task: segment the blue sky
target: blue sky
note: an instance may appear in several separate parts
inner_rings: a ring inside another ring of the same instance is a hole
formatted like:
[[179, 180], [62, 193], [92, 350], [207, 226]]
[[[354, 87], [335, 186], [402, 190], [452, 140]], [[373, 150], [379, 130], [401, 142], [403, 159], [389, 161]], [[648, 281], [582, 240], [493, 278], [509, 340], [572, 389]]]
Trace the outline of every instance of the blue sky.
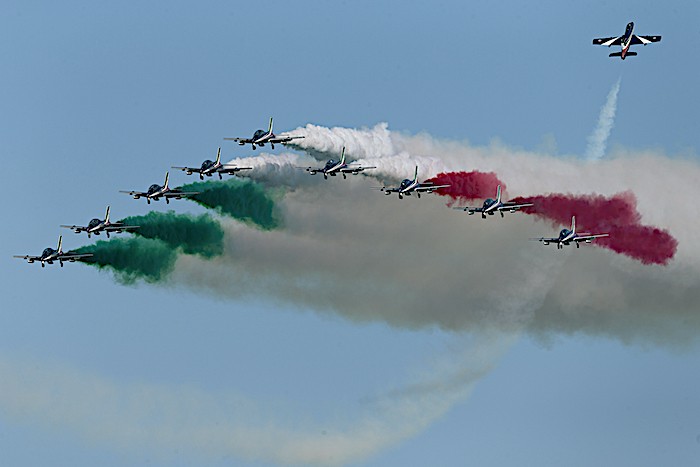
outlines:
[[[115, 218], [148, 212], [147, 206], [117, 192], [160, 183], [167, 167], [213, 158], [223, 136], [247, 136], [274, 115], [278, 131], [312, 123], [327, 126], [364, 127], [387, 121], [391, 130], [486, 145], [494, 140], [535, 152], [554, 137], [558, 155], [582, 155], [611, 86], [622, 77], [617, 114], [608, 146], [697, 159], [698, 59], [693, 45], [700, 41], [698, 2], [540, 2], [533, 4], [511, 1], [470, 5], [459, 2], [270, 2], [264, 4], [224, 2], [150, 4], [19, 2], [6, 6], [0, 21], [0, 104], [0, 138], [6, 175], [2, 261], [3, 290], [0, 317], [0, 363], [6, 376], [23, 367], [39, 371], [50, 392], [54, 375], [64, 372], [78, 381], [108, 381], [117, 388], [151, 385], [164, 390], [190, 388], [215, 400], [241, 396], [280, 425], [321, 425], [348, 420], [370, 400], [401, 386], [436, 363], [466, 337], [434, 329], [405, 330], [380, 323], [359, 323], [264, 297], [230, 300], [171, 286], [120, 286], [108, 275], [78, 264], [43, 269], [11, 259], [12, 254], [35, 253], [56, 242], [60, 224], [82, 223], [102, 214], [109, 203]], [[665, 347], [578, 335], [556, 335], [546, 342], [522, 334], [466, 397], [424, 429], [357, 461], [359, 465], [547, 465], [636, 464], [696, 465], [700, 457], [698, 347]], [[207, 455], [195, 450], [164, 449], [88, 433], [81, 424], [0, 405], [0, 463], [11, 465], [197, 465], [273, 465], [272, 460]], [[639, 34], [662, 34], [664, 39], [624, 62], [606, 57], [611, 50], [591, 46], [592, 37], [620, 35], [632, 19]], [[244, 157], [250, 150], [223, 144], [223, 158]], [[65, 247], [74, 248], [88, 241], [65, 230]], [[190, 203], [171, 204], [178, 212], [202, 212]], [[100, 406], [87, 408], [99, 419]]]

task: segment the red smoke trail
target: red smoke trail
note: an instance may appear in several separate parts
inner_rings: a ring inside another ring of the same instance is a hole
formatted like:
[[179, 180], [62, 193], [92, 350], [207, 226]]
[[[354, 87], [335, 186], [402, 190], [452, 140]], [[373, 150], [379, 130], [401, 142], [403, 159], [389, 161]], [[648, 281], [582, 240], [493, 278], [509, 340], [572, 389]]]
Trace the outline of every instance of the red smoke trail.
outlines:
[[492, 172], [484, 173], [486, 172], [471, 171], [473, 172], [457, 172], [441, 173], [430, 179], [425, 181], [432, 182], [437, 185], [449, 184], [449, 187], [438, 189], [435, 193], [441, 195], [450, 197], [454, 200], [470, 200], [477, 199], [494, 198], [496, 194], [497, 186], [501, 185], [502, 190], [505, 191], [505, 183], [499, 180], [496, 174]]
[[632, 192], [624, 192], [609, 198], [599, 195], [578, 196], [567, 194], [554, 194], [530, 197], [519, 197], [511, 200], [515, 202], [533, 202], [534, 206], [522, 209], [522, 212], [552, 221], [553, 223], [566, 226], [570, 225], [572, 215], [576, 215], [577, 232], [590, 233], [609, 233], [610, 237], [594, 240], [595, 244], [612, 250], [638, 260], [645, 264], [657, 264], [666, 265], [674, 256], [679, 242], [667, 231], [650, 226], [641, 225], [641, 216], [636, 208], [636, 199]]

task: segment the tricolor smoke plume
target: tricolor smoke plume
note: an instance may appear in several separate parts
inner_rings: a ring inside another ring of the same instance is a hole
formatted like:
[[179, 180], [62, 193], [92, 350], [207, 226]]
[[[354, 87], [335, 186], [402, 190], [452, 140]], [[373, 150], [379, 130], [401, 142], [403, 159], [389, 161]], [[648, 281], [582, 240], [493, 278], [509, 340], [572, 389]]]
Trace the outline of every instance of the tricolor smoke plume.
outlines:
[[609, 237], [597, 239], [595, 244], [612, 250], [638, 260], [645, 264], [668, 264], [676, 253], [678, 242], [667, 230], [641, 224], [641, 216], [636, 208], [636, 198], [630, 191], [610, 197], [605, 197], [600, 195], [580, 196], [561, 194], [554, 194], [520, 198], [515, 198], [513, 202], [532, 202], [535, 206], [523, 208], [523, 212], [553, 221], [554, 225], [569, 225], [572, 216], [576, 216], [577, 232], [596, 233], [610, 233]]
[[279, 225], [279, 219], [277, 213], [273, 210], [274, 204], [273, 195], [261, 185], [251, 181], [234, 178], [224, 181], [214, 181], [198, 182], [182, 186], [182, 191], [192, 191], [201, 193], [187, 198], [203, 206], [217, 210], [221, 214], [227, 215], [244, 222], [250, 222], [263, 229], [273, 229]]
[[476, 171], [470, 172], [456, 172], [440, 173], [436, 176], [428, 180], [436, 185], [450, 185], [449, 187], [438, 189], [435, 193], [439, 195], [451, 197], [454, 200], [468, 200], [492, 198], [496, 196], [497, 189], [500, 184], [503, 193], [506, 189], [506, 184], [498, 178], [496, 174], [492, 172], [487, 173]]
[[600, 160], [605, 154], [608, 139], [614, 124], [614, 120], [616, 111], [618, 94], [620, 89], [621, 78], [618, 78], [617, 82], [614, 84], [609, 93], [605, 104], [601, 109], [598, 122], [595, 129], [588, 139], [588, 145], [586, 150], [585, 157], [590, 160]]

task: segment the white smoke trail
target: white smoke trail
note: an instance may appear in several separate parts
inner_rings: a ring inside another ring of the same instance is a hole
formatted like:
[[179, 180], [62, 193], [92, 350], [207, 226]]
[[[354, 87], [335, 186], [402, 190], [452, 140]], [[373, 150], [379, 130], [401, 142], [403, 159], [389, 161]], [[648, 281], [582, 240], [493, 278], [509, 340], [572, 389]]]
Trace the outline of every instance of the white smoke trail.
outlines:
[[597, 126], [588, 139], [588, 144], [585, 155], [585, 158], [589, 160], [598, 160], [604, 157], [608, 139], [612, 129], [616, 112], [618, 95], [621, 83], [621, 76], [611, 89], [607, 97], [605, 105], [601, 109]]
[[[167, 460], [177, 452], [177, 460], [212, 460], [230, 456], [255, 461], [311, 465], [339, 465], [360, 461], [421, 431], [470, 394], [475, 382], [487, 373], [514, 341], [515, 335], [491, 334], [478, 337], [458, 353], [446, 356], [431, 367], [431, 371], [417, 381], [363, 403], [348, 421], [322, 420], [291, 425], [282, 421], [277, 403], [274, 413], [264, 409], [265, 405], [237, 395], [209, 393], [197, 388], [144, 384], [118, 384], [105, 378], [61, 366], [0, 358], [0, 413], [23, 422], [37, 423], [47, 429], [67, 430], [93, 442], [106, 444], [130, 451], [144, 450]], [[288, 420], [307, 420], [307, 414], [289, 414]]]

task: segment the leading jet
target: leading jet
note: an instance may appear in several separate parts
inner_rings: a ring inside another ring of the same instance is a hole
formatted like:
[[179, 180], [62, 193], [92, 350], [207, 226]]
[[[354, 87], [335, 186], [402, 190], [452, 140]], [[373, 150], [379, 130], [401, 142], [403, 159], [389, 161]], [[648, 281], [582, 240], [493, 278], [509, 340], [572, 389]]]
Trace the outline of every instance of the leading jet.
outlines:
[[504, 216], [504, 212], [515, 212], [524, 207], [533, 206], [533, 203], [522, 203], [520, 204], [512, 202], [502, 202], [501, 197], [501, 187], [499, 184], [497, 188], [496, 198], [494, 199], [489, 198], [485, 200], [482, 207], [455, 207], [452, 209], [458, 209], [467, 212], [470, 216], [477, 212], [481, 214], [482, 219], [486, 219], [486, 215], [494, 215], [494, 213], [499, 212], [502, 218]]
[[621, 52], [611, 53], [610, 52], [609, 57], [619, 57], [623, 60], [628, 56], [636, 56], [637, 52], [630, 52], [629, 49], [632, 45], [636, 45], [641, 44], [646, 46], [647, 44], [661, 41], [661, 35], [647, 36], [640, 36], [633, 34], [634, 24], [635, 23], [631, 22], [627, 24], [625, 32], [622, 36], [614, 37], [597, 38], [593, 39], [593, 45], [616, 46], [621, 46]]
[[14, 257], [26, 260], [28, 263], [41, 262], [42, 268], [45, 267], [45, 263], [52, 264], [57, 260], [62, 268], [64, 262], [74, 262], [77, 260], [93, 256], [92, 253], [83, 254], [65, 253], [62, 250], [62, 236], [59, 236], [58, 246], [55, 250], [49, 247], [43, 250], [42, 254], [38, 256], [26, 255], [15, 255]]
[[193, 167], [170, 167], [172, 168], [182, 170], [188, 175], [197, 172], [201, 181], [206, 176], [211, 177], [214, 173], [218, 173], [219, 178], [222, 179], [222, 174], [226, 173], [232, 175], [241, 170], [251, 170], [253, 167], [239, 167], [233, 164], [222, 164], [220, 161], [220, 156], [221, 148], [218, 148], [217, 157], [215, 161], [207, 160], [204, 161], [199, 168]]
[[419, 199], [422, 192], [423, 193], [431, 193], [438, 189], [448, 187], [451, 185], [436, 185], [432, 182], [422, 182], [424, 183], [417, 182], [418, 174], [418, 166], [416, 166], [415, 172], [413, 180], [409, 179], [404, 179], [398, 187], [389, 188], [385, 187], [381, 187], [379, 191], [383, 191], [386, 195], [390, 195], [392, 193], [397, 193], [399, 199], [403, 199], [403, 196], [410, 196], [414, 191]]
[[571, 225], [571, 230], [565, 228], [561, 230], [558, 237], [554, 238], [545, 238], [543, 237], [535, 239], [541, 242], [545, 245], [556, 244], [557, 249], [562, 249], [564, 245], [569, 245], [573, 241], [578, 249], [581, 242], [592, 243], [592, 240], [603, 237], [608, 237], [609, 233], [596, 234], [576, 233], [575, 216], [572, 216]]
[[343, 178], [347, 178], [346, 174], [351, 174], [356, 175], [367, 169], [373, 169], [377, 167], [373, 166], [363, 167], [361, 165], [355, 164], [347, 164], [345, 161], [345, 147], [342, 147], [341, 158], [338, 162], [332, 159], [327, 162], [325, 166], [321, 168], [317, 168], [307, 167], [308, 168], [298, 167], [304, 169], [312, 175], [319, 173], [323, 174], [324, 179], [327, 179], [329, 175], [335, 177], [338, 173], [342, 174]]
[[132, 231], [139, 228], [139, 226], [133, 225], [125, 225], [121, 222], [111, 222], [109, 218], [110, 214], [110, 206], [107, 206], [105, 217], [104, 219], [95, 218], [90, 221], [87, 226], [67, 225], [61, 225], [61, 227], [71, 229], [77, 234], [82, 232], [86, 232], [89, 239], [93, 233], [95, 235], [100, 235], [101, 232], [105, 232], [108, 239], [111, 233], [119, 233]]
[[298, 136], [282, 135], [278, 136], [273, 133], [273, 119], [271, 116], [269, 123], [269, 127], [267, 131], [261, 129], [256, 131], [251, 138], [224, 138], [224, 140], [229, 140], [237, 142], [242, 146], [246, 144], [251, 144], [254, 151], [256, 146], [263, 147], [268, 142], [273, 150], [275, 143], [285, 144], [295, 139], [306, 138], [303, 136]]
[[181, 199], [184, 197], [200, 194], [200, 192], [183, 192], [177, 188], [173, 189], [169, 188], [168, 182], [170, 173], [166, 172], [165, 182], [163, 186], [156, 184], [151, 185], [146, 192], [132, 191], [121, 191], [119, 192], [130, 194], [135, 200], [143, 197], [147, 199], [147, 203], [150, 204], [151, 200], [158, 201], [162, 196], [169, 205], [170, 198]]

